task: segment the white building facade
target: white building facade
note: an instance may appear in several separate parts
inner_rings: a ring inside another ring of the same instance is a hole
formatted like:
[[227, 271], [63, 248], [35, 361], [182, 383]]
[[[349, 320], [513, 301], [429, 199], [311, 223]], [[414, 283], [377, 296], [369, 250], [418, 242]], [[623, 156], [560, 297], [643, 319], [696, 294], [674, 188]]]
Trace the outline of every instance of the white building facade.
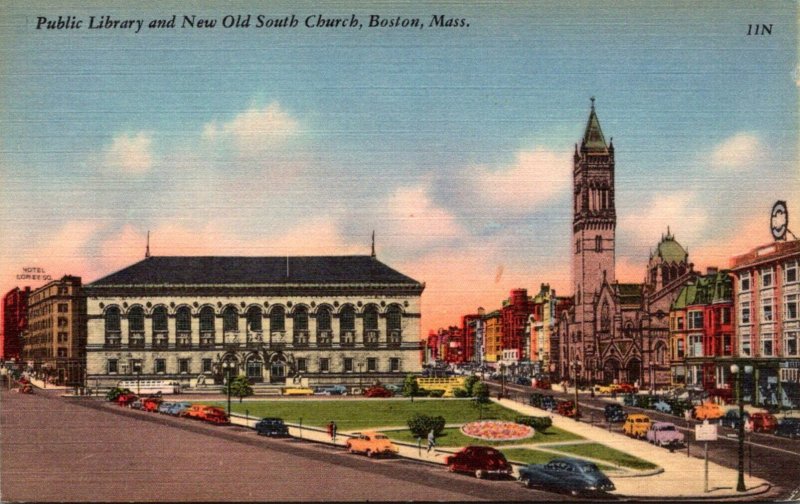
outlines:
[[401, 383], [405, 374], [420, 372], [420, 299], [424, 285], [394, 270], [370, 256], [313, 257], [151, 257], [86, 286], [87, 306], [87, 387], [110, 387], [122, 380], [140, 379], [177, 381], [184, 387], [223, 382], [223, 361], [234, 365], [234, 374], [245, 375], [251, 382], [278, 386], [342, 384], [361, 388], [376, 382]]

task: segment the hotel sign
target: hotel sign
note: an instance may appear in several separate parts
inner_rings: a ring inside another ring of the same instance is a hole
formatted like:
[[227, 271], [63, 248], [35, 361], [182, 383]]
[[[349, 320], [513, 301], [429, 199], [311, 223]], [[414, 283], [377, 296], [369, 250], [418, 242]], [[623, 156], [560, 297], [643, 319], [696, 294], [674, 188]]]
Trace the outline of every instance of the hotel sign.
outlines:
[[777, 201], [772, 208], [770, 219], [770, 225], [772, 236], [776, 241], [785, 239], [788, 226], [788, 211], [785, 201]]

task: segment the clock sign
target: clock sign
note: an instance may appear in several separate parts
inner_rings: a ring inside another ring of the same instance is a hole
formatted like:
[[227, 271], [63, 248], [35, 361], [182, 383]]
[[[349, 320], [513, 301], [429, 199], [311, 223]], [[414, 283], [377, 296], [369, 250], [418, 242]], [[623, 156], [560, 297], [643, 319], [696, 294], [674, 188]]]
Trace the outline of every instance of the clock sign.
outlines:
[[772, 235], [775, 240], [781, 240], [785, 239], [788, 223], [788, 213], [785, 201], [777, 201], [772, 207], [770, 223], [771, 231]]

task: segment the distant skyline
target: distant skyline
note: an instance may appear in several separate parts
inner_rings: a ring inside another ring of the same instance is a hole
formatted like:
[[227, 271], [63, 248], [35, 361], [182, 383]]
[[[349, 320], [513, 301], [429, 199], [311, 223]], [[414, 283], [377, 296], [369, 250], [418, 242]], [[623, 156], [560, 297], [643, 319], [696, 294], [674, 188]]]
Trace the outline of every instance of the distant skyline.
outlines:
[[[211, 3], [145, 2], [132, 6], [96, 1], [77, 7], [38, 1], [1, 5], [0, 83], [2, 134], [0, 168], [0, 290], [42, 284], [15, 280], [24, 267], [41, 267], [54, 278], [73, 273], [90, 282], [144, 258], [147, 230], [152, 255], [368, 255], [375, 230], [377, 259], [427, 285], [423, 298], [422, 331], [458, 324], [462, 314], [498, 308], [511, 289], [523, 287], [533, 294], [547, 282], [561, 295], [570, 295], [571, 153], [584, 132], [592, 95], [604, 134], [616, 147], [617, 278], [627, 282], [642, 282], [648, 255], [669, 227], [697, 269], [727, 266], [729, 258], [771, 241], [767, 217], [775, 200], [788, 201], [789, 228], [800, 235], [797, 2], [613, 2], [510, 2], [501, 4], [442, 2], [251, 2]], [[37, 30], [38, 18], [106, 16], [146, 20], [190, 14], [212, 18], [249, 13], [275, 19], [296, 14], [302, 25], [296, 28], [117, 30]], [[304, 28], [303, 19], [315, 15], [369, 20], [371, 15], [419, 17], [426, 28]], [[468, 28], [427, 27], [433, 14], [467, 20]], [[772, 24], [771, 36], [747, 36], [749, 23]]]

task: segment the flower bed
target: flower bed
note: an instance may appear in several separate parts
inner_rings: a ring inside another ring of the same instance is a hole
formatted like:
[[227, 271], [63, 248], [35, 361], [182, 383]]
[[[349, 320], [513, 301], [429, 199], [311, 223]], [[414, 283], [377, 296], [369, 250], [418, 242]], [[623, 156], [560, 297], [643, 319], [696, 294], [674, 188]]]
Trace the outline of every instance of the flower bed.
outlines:
[[526, 425], [518, 424], [513, 422], [488, 420], [482, 421], [472, 422], [462, 425], [460, 429], [464, 435], [484, 440], [495, 441], [501, 441], [523, 439], [534, 436], [535, 432], [533, 428]]

